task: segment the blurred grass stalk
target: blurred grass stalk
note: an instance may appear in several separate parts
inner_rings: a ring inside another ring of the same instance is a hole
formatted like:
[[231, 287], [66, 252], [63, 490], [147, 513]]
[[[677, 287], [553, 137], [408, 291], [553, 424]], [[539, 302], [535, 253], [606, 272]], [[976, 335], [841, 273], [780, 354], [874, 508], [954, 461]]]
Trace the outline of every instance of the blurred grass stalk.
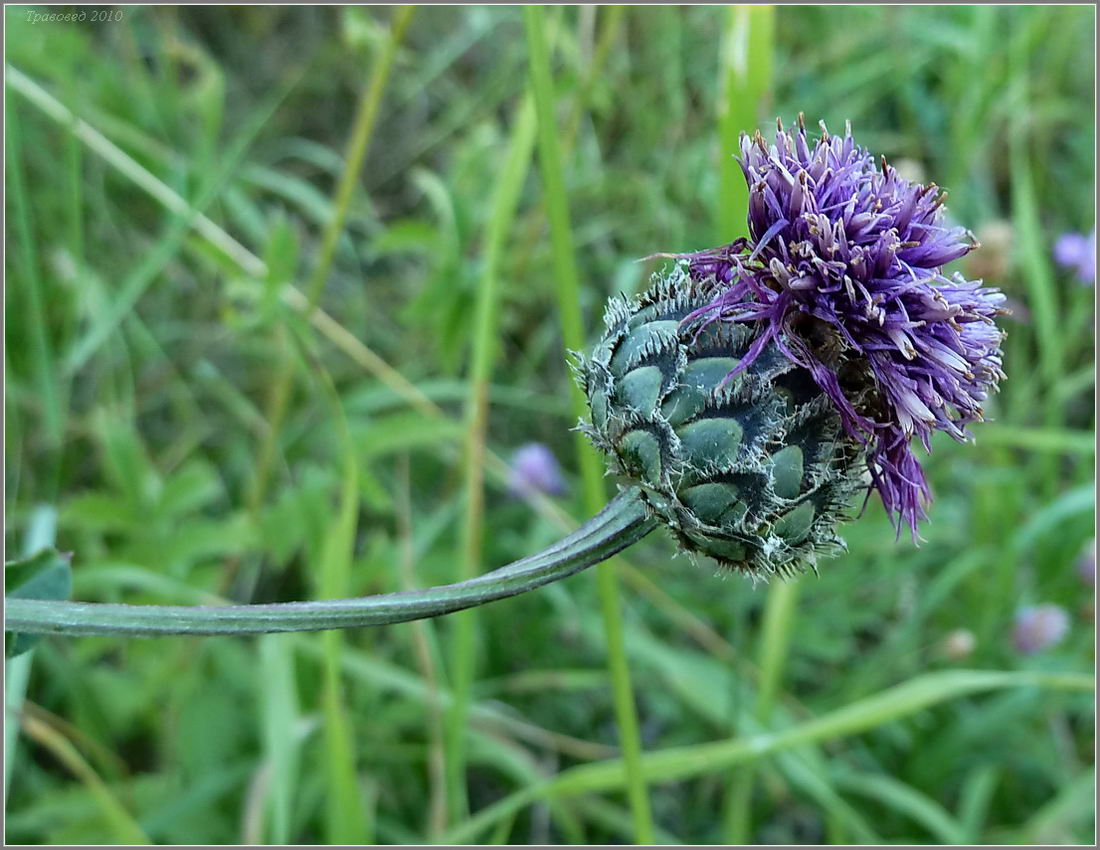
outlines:
[[[153, 843], [128, 810], [66, 735], [39, 717], [23, 711], [25, 696], [35, 649], [16, 658], [8, 660], [5, 666], [5, 737], [4, 765], [5, 773], [5, 810], [10, 786], [20, 727], [36, 743], [51, 754], [73, 776], [83, 784], [118, 843], [142, 845]], [[26, 557], [54, 544], [58, 518], [56, 509], [51, 505], [37, 505], [28, 520], [23, 552]]]
[[737, 4], [728, 7], [726, 25], [721, 46], [718, 108], [720, 153], [719, 172], [719, 194], [716, 207], [717, 224], [719, 231], [716, 243], [728, 242], [748, 234], [747, 219], [748, 189], [735, 156], [739, 156], [739, 137], [742, 132], [751, 133], [758, 128], [762, 109], [771, 99], [773, 76], [775, 33], [775, 8], [770, 5]]
[[125, 845], [148, 845], [153, 843], [135, 819], [67, 737], [33, 714], [26, 714], [22, 719], [23, 729], [34, 741], [47, 750], [75, 777], [81, 782], [100, 811], [115, 841]]
[[[780, 731], [732, 739], [668, 748], [646, 753], [641, 761], [645, 776], [652, 782], [671, 783], [752, 763], [758, 759], [811, 744], [858, 735], [950, 700], [985, 692], [1036, 687], [1087, 694], [1093, 692], [1094, 681], [1090, 674], [986, 670], [951, 670], [923, 674]], [[539, 800], [614, 791], [624, 788], [622, 758], [570, 767], [540, 786], [525, 788], [489, 806], [444, 837], [448, 844], [468, 843], [504, 818]]]
[[[266, 263], [86, 121], [80, 118], [34, 81], [9, 64], [6, 68], [8, 85], [53, 120], [63, 125], [91, 150], [169, 211], [184, 217], [195, 232], [239, 267], [244, 273], [260, 281], [269, 277], [270, 271]], [[430, 418], [440, 418], [448, 415], [417, 387], [320, 307], [310, 308], [305, 293], [289, 284], [282, 287], [280, 297], [285, 304], [302, 316], [353, 362], [391, 389], [414, 408]], [[540, 513], [554, 519], [560, 527], [575, 526], [575, 520], [566, 523], [566, 518], [553, 502], [540, 494], [534, 494], [531, 500]], [[487, 454], [488, 468], [496, 480], [505, 484], [509, 478], [509, 468], [506, 461], [489, 450]]]
[[[328, 792], [325, 798], [326, 839], [331, 843], [363, 844], [372, 842], [373, 830], [356, 771], [356, 750], [341, 688], [340, 671], [343, 636], [339, 631], [327, 631], [319, 637], [324, 651], [322, 708]], [[307, 320], [317, 311], [369, 148], [380, 105], [398, 47], [411, 20], [415, 6], [398, 6], [394, 12], [388, 36], [380, 47], [361, 94], [345, 155], [344, 167], [333, 197], [331, 217], [323, 231], [319, 254], [305, 292]], [[350, 582], [358, 506], [358, 481], [357, 458], [349, 436], [339, 397], [327, 373], [322, 375], [338, 429], [343, 466], [340, 501], [336, 519], [328, 529], [322, 552], [319, 588], [320, 598], [336, 598], [346, 595]], [[248, 496], [249, 514], [256, 519], [265, 499], [271, 467], [276, 454], [292, 388], [296, 362], [285, 322], [279, 322], [275, 329], [277, 348], [281, 353], [269, 394], [265, 419], [268, 424], [257, 455], [256, 472]], [[289, 754], [273, 760], [272, 793], [268, 800], [276, 842], [290, 827], [278, 810], [289, 803], [295, 758]], [[270, 650], [285, 656], [279, 664], [292, 667], [289, 645], [280, 642]]]
[[[1028, 147], [1030, 127], [1020, 122], [1009, 135], [1010, 189], [1014, 232], [1020, 241], [1019, 247], [1029, 293], [1029, 302], [1036, 330], [1039, 365], [1049, 387], [1056, 386], [1064, 376], [1063, 363], [1064, 334], [1059, 332], [1059, 308], [1056, 289], [1048, 258], [1048, 250], [1042, 240], [1042, 228], [1032, 169], [1032, 157]], [[1031, 99], [1028, 83], [1030, 75], [1026, 36], [1025, 32], [1016, 33], [1012, 41], [1011, 59], [1014, 72], [1011, 93], [1015, 114], [1023, 118], [1031, 113]], [[1044, 424], [1050, 427], [1058, 422], [1058, 409], [1052, 405], [1046, 405]]]
[[[37, 493], [39, 498], [56, 498], [59, 484], [60, 448], [65, 427], [61, 401], [55, 386], [55, 358], [44, 315], [44, 297], [32, 225], [21, 152], [21, 127], [10, 102], [5, 102], [7, 171], [9, 177], [15, 230], [20, 247], [17, 256], [25, 286], [37, 385], [36, 390], [42, 406], [42, 420], [50, 468], [45, 470], [46, 492]], [[29, 682], [34, 650], [6, 662], [5, 669], [4, 800], [6, 804], [10, 789], [23, 705]], [[57, 510], [51, 505], [41, 505], [31, 512], [22, 553], [28, 557], [54, 542]], [[5, 297], [5, 308], [10, 306], [10, 299]]]
[[[437, 842], [446, 827], [447, 814], [446, 762], [443, 702], [441, 696], [437, 660], [439, 653], [435, 625], [431, 620], [419, 620], [408, 624], [412, 647], [426, 691], [425, 708], [428, 723], [427, 764], [429, 799], [426, 816], [426, 835], [429, 842]], [[416, 556], [412, 524], [412, 506], [409, 455], [405, 452], [398, 457], [395, 500], [398, 537], [400, 545], [401, 589], [408, 592], [416, 589], [415, 568]]]
[[[6, 660], [4, 698], [5, 709], [4, 740], [4, 795], [5, 805], [10, 791], [12, 771], [16, 755], [21, 715], [35, 650], [31, 650], [15, 658]], [[22, 553], [22, 557], [29, 557], [54, 544], [57, 520], [57, 510], [51, 505], [39, 505], [32, 510], [28, 519]]]
[[[43, 476], [51, 489], [58, 486], [59, 451], [64, 431], [63, 403], [57, 388], [56, 359], [45, 311], [46, 303], [25, 178], [21, 135], [22, 127], [11, 104], [5, 102], [7, 169], [9, 175], [14, 229], [18, 249], [15, 253], [24, 283], [26, 319], [29, 328], [36, 382], [36, 392], [41, 404], [43, 429], [50, 465]], [[11, 305], [6, 296], [5, 306]]]
[[[770, 100], [773, 77], [775, 38], [775, 7], [768, 5], [737, 4], [729, 7], [721, 46], [718, 115], [720, 147], [719, 186], [716, 213], [719, 243], [749, 236], [747, 220], [748, 189], [736, 157], [740, 155], [739, 139], [742, 132], [751, 133], [757, 129], [765, 102]], [[797, 596], [797, 585], [779, 580], [769, 589], [763, 634], [760, 643], [760, 682], [753, 712], [755, 719], [766, 726], [778, 687], [789, 643], [792, 610]], [[727, 793], [723, 818], [724, 841], [731, 844], [747, 844], [751, 837], [751, 809], [754, 769], [750, 763], [732, 777]], [[743, 734], [745, 727], [738, 722], [742, 710], [735, 710], [733, 735]]]
[[[373, 818], [358, 779], [353, 729], [346, 708], [341, 679], [341, 661], [344, 633], [340, 630], [327, 630], [320, 637], [324, 655], [322, 705], [324, 722], [325, 760], [328, 773], [328, 793], [326, 797], [326, 837], [329, 844], [368, 844], [374, 841]], [[345, 598], [350, 591], [352, 563], [355, 545], [359, 502], [358, 459], [338, 391], [326, 370], [317, 362], [315, 371], [326, 392], [337, 429], [342, 465], [340, 500], [336, 519], [328, 528], [322, 554], [318, 589], [321, 598]]]
[[[397, 50], [412, 17], [415, 6], [401, 6], [395, 10], [388, 37], [378, 52], [371, 72], [362, 91], [346, 153], [344, 167], [333, 198], [332, 215], [323, 233], [320, 252], [306, 291], [306, 317], [311, 318], [318, 305], [331, 269], [336, 247], [343, 232], [350, 206], [370, 145], [380, 104]], [[286, 352], [286, 341], [280, 336], [280, 347], [284, 352], [270, 393], [266, 418], [269, 426], [257, 457], [256, 473], [248, 504], [253, 514], [261, 506], [288, 402], [293, 374], [293, 366]]]
[[[499, 284], [498, 273], [506, 239], [515, 220], [521, 192], [529, 170], [535, 135], [534, 108], [526, 95], [515, 110], [507, 157], [497, 176], [485, 231], [468, 378], [469, 386], [465, 409], [466, 439], [464, 462], [465, 514], [459, 546], [460, 581], [475, 577], [482, 565], [483, 552], [485, 443], [488, 414], [488, 389], [497, 352]], [[475, 669], [476, 608], [453, 614], [452, 681], [453, 701], [446, 721], [446, 770], [449, 820], [454, 823], [468, 816], [468, 798], [466, 784], [466, 754], [467, 718]]]
[[567, 157], [572, 150], [586, 109], [590, 102], [593, 85], [604, 67], [618, 34], [627, 7], [622, 5], [596, 7], [601, 18], [599, 32], [590, 62], [584, 70], [562, 138], [562, 150]]
[[300, 748], [297, 733], [299, 716], [293, 648], [294, 634], [269, 634], [261, 637], [257, 642], [259, 656], [260, 686], [263, 695], [262, 722], [263, 745], [266, 757], [264, 764], [270, 773], [264, 797], [264, 816], [266, 823], [266, 842], [281, 845], [291, 843], [291, 813], [295, 803]]
[[[759, 677], [753, 717], [766, 732], [780, 687], [790, 642], [793, 619], [799, 593], [799, 585], [796, 580], [777, 579], [769, 589], [766, 601], [760, 644]], [[755, 765], [750, 762], [733, 776], [728, 790], [724, 815], [724, 842], [735, 845], [752, 843], [752, 827], [751, 806], [755, 769]], [[733, 735], [743, 737], [749, 724], [739, 724]], [[742, 712], [738, 711], [733, 716], [740, 717]]]
[[[541, 6], [524, 6], [524, 16], [530, 59], [531, 84], [538, 116], [539, 144], [543, 188], [550, 227], [553, 260], [563, 341], [566, 352], [583, 350], [585, 342], [580, 306], [580, 289], [560, 152], [544, 10]], [[634, 827], [634, 838], [637, 844], [651, 844], [654, 840], [653, 824], [645, 782], [641, 769], [641, 742], [623, 634], [616, 562], [608, 561], [596, 566], [597, 579], [616, 717], [623, 756], [623, 768]], [[586, 511], [594, 515], [606, 502], [603, 463], [581, 433], [576, 431], [577, 451], [582, 476]], [[579, 387], [571, 383], [571, 401], [575, 417], [580, 418], [587, 416], [587, 405]]]

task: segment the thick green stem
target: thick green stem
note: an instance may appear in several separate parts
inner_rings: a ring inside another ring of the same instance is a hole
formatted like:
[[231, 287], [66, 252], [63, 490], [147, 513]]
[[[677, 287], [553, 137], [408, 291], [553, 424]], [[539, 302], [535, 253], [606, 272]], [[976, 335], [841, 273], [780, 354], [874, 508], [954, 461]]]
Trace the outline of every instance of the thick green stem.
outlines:
[[6, 629], [10, 632], [38, 634], [92, 635], [113, 634], [143, 636], [178, 634], [210, 635], [322, 630], [388, 624], [442, 615], [516, 595], [569, 576], [610, 557], [648, 534], [657, 523], [648, 516], [635, 488], [622, 492], [595, 517], [550, 548], [487, 574], [460, 583], [411, 592], [403, 592], [348, 599], [268, 604], [221, 606], [144, 606], [9, 598], [5, 600]]

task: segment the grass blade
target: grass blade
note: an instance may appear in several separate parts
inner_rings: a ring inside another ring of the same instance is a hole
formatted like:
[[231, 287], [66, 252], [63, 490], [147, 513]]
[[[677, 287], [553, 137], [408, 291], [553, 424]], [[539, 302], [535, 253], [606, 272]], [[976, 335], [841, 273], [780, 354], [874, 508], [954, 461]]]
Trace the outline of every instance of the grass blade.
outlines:
[[[542, 6], [525, 6], [524, 15], [530, 58], [531, 85], [538, 115], [539, 144], [542, 182], [551, 234], [553, 260], [563, 340], [566, 350], [581, 350], [585, 342], [580, 307], [580, 290], [554, 109], [556, 102], [553, 91], [544, 12]], [[640, 844], [653, 843], [654, 831], [647, 792], [640, 768], [641, 742], [623, 635], [616, 564], [610, 562], [597, 566], [597, 579], [620, 742], [624, 755], [624, 767], [636, 842]], [[585, 504], [588, 511], [598, 511], [606, 499], [602, 462], [581, 433], [576, 432], [577, 450], [584, 487]], [[571, 383], [570, 392], [574, 415], [580, 418], [586, 416], [587, 406], [579, 387]]]
[[[1019, 249], [1026, 273], [1024, 277], [1028, 287], [1028, 302], [1034, 318], [1040, 368], [1049, 386], [1055, 385], [1062, 375], [1062, 343], [1064, 336], [1059, 331], [1059, 305], [1047, 253], [1042, 242], [1042, 228], [1032, 169], [1031, 156], [1027, 148], [1028, 136], [1025, 127], [1015, 127], [1008, 140], [1011, 169], [1011, 198], [1013, 223], [1020, 242]], [[1029, 110], [1028, 71], [1021, 67], [1014, 77], [1017, 115], [1027, 115]], [[1048, 425], [1056, 423], [1055, 411], [1048, 407], [1046, 421]], [[1021, 39], [1017, 36], [1015, 53], [1023, 54]], [[1027, 55], [1016, 55], [1015, 61], [1026, 65]]]
[[1014, 840], [1020, 843], [1031, 843], [1036, 845], [1086, 843], [1073, 838], [1073, 829], [1078, 828], [1088, 831], [1088, 824], [1095, 819], [1096, 785], [1095, 767], [1091, 767], [1070, 782], [1049, 802], [1031, 816]]
[[[68, 128], [91, 150], [167, 209], [187, 218], [195, 232], [239, 266], [242, 271], [259, 281], [269, 275], [266, 263], [205, 215], [194, 210], [187, 201], [84, 120], [78, 117], [40, 86], [17, 69], [8, 64], [6, 83], [49, 117]], [[438, 418], [447, 414], [400, 373], [320, 307], [310, 308], [308, 299], [303, 292], [288, 284], [281, 289], [280, 298], [300, 315], [308, 315], [311, 324], [351, 360], [391, 389], [414, 408], [431, 417]], [[487, 452], [488, 469], [496, 481], [508, 481], [508, 464], [491, 452]], [[552, 516], [559, 525], [575, 527], [575, 521], [566, 521], [545, 498], [537, 497], [533, 500], [537, 509]]]
[[311, 307], [317, 304], [330, 271], [339, 239], [343, 231], [352, 198], [369, 148], [379, 109], [397, 50], [411, 21], [415, 6], [407, 5], [395, 8], [388, 36], [377, 56], [367, 84], [361, 95], [345, 159], [345, 168], [341, 176], [333, 202], [333, 215], [323, 235], [319, 257], [307, 290], [307, 297]]
[[[760, 643], [759, 682], [754, 713], [755, 720], [766, 728], [779, 691], [789, 645], [800, 585], [795, 581], [778, 580], [769, 588], [764, 615], [763, 630]], [[725, 822], [725, 841], [735, 845], [751, 843], [752, 835], [751, 804], [754, 768], [750, 763], [733, 778], [728, 794]]]
[[[766, 755], [801, 746], [859, 734], [946, 701], [988, 691], [1010, 688], [1035, 687], [1088, 693], [1093, 689], [1093, 677], [1083, 674], [1049, 674], [1022, 672], [960, 670], [926, 674], [782, 731], [734, 740], [727, 740], [646, 753], [643, 757], [643, 769], [649, 781], [674, 782], [752, 762]], [[510, 816], [532, 802], [554, 795], [563, 796], [620, 790], [624, 784], [621, 758], [594, 764], [570, 768], [540, 787], [524, 789], [488, 807], [446, 836], [447, 842], [459, 844], [472, 840], [501, 819]]]
[[734, 157], [739, 154], [739, 137], [742, 132], [750, 133], [757, 128], [763, 102], [771, 89], [774, 47], [775, 11], [774, 6], [737, 4], [728, 7], [720, 61], [719, 128], [720, 155], [719, 176], [720, 192], [717, 205], [718, 242], [728, 242], [748, 234], [747, 219], [748, 189], [739, 166]]
[[71, 130], [81, 141], [114, 168], [133, 182], [170, 211], [182, 217], [186, 217], [196, 231], [254, 277], [263, 277], [266, 271], [263, 262], [230, 236], [212, 220], [193, 208], [187, 201], [151, 172], [146, 169], [86, 121], [77, 117], [66, 107], [32, 79], [13, 66], [6, 65], [6, 85], [23, 96], [51, 119]]
[[[323, 632], [320, 639], [323, 650], [323, 679], [321, 699], [327, 787], [325, 824], [327, 841], [331, 844], [373, 844], [373, 826], [364, 793], [360, 785], [356, 767], [357, 756], [352, 725], [347, 710], [342, 686], [341, 665], [344, 636], [340, 630]], [[355, 546], [359, 504], [359, 478], [358, 459], [338, 392], [328, 372], [318, 365], [314, 371], [325, 391], [336, 427], [342, 466], [340, 494], [336, 517], [327, 530], [320, 563], [318, 592], [322, 600], [346, 597], [350, 589], [351, 567]]]
[[270, 774], [266, 795], [267, 841], [274, 844], [291, 844], [291, 813], [295, 804], [298, 775], [299, 748], [296, 733], [299, 711], [296, 687], [292, 637], [285, 635], [266, 635], [258, 641], [260, 676], [263, 709], [262, 726], [265, 752]]
[[[465, 516], [460, 543], [461, 580], [471, 579], [476, 574], [482, 559], [483, 481], [485, 462], [485, 441], [488, 412], [488, 391], [497, 350], [496, 339], [499, 290], [498, 271], [506, 239], [513, 223], [521, 191], [529, 169], [535, 131], [534, 111], [529, 99], [525, 97], [516, 110], [507, 157], [496, 181], [483, 245], [483, 271], [479, 282], [469, 376], [469, 388], [465, 413], [467, 431], [464, 461]], [[448, 810], [452, 822], [464, 817], [467, 811], [465, 768], [466, 719], [474, 675], [476, 613], [467, 610], [456, 617], [452, 658], [452, 686], [455, 698], [447, 717], [447, 768]]]
[[[390, 31], [360, 97], [355, 120], [348, 143], [344, 166], [332, 204], [332, 213], [323, 233], [320, 251], [305, 296], [304, 314], [310, 319], [315, 313], [331, 268], [336, 248], [345, 226], [351, 202], [369, 147], [381, 99], [387, 83], [396, 51], [411, 19], [415, 6], [401, 6], [395, 12]], [[265, 495], [271, 467], [275, 457], [290, 394], [293, 376], [293, 364], [283, 338], [284, 330], [280, 325], [277, 335], [282, 353], [272, 381], [266, 417], [269, 426], [258, 450], [255, 474], [249, 497], [249, 506], [254, 515], [259, 508]], [[272, 283], [283, 290], [290, 281], [279, 280]]]
[[936, 842], [949, 845], [962, 845], [968, 843], [966, 831], [955, 818], [933, 799], [891, 776], [879, 773], [871, 774], [841, 773], [833, 777], [840, 789], [862, 795], [874, 800], [884, 807], [891, 808], [919, 823], [935, 838]]
[[[427, 728], [427, 774], [429, 789], [429, 799], [426, 821], [426, 833], [429, 841], [437, 841], [446, 826], [447, 814], [446, 764], [442, 700], [437, 669], [438, 645], [433, 625], [428, 620], [411, 623], [410, 634], [417, 662], [426, 691], [425, 708]], [[412, 524], [412, 509], [409, 480], [408, 455], [402, 455], [398, 465], [398, 483], [396, 498], [398, 528], [401, 552], [401, 582], [403, 590], [408, 591], [415, 589], [414, 563], [415, 557]]]
[[[716, 211], [719, 242], [726, 242], [748, 235], [748, 188], [736, 158], [740, 153], [739, 140], [741, 133], [751, 133], [757, 129], [763, 102], [772, 87], [775, 19], [774, 6], [735, 5], [728, 8], [720, 62], [719, 112], [718, 116], [720, 149], [719, 182], [720, 193]], [[765, 630], [761, 643], [761, 681], [754, 712], [757, 720], [766, 724], [778, 685], [789, 638], [790, 616], [797, 589], [793, 583], [779, 582], [769, 588]], [[751, 805], [754, 770], [750, 765], [732, 779], [725, 805], [725, 839], [732, 844], [747, 843], [751, 836]]]
[[988, 765], [974, 767], [968, 774], [960, 791], [957, 817], [965, 833], [962, 844], [980, 844], [991, 801], [1000, 777], [997, 769]]
[[36, 383], [36, 392], [41, 401], [43, 421], [47, 443], [52, 449], [60, 445], [64, 429], [62, 403], [58, 393], [55, 368], [55, 354], [49, 333], [50, 324], [46, 319], [43, 283], [41, 277], [25, 179], [21, 139], [21, 124], [10, 103], [6, 103], [7, 174], [10, 184], [16, 242], [20, 249], [15, 253], [22, 268], [26, 305], [25, 321], [29, 323]]
[[[91, 150], [169, 211], [187, 220], [192, 229], [254, 279], [261, 280], [269, 275], [264, 262], [207, 216], [196, 210], [185, 199], [87, 122], [77, 116], [39, 85], [16, 68], [8, 65], [6, 69], [6, 83], [49, 117], [69, 129]], [[400, 374], [327, 313], [318, 308], [310, 309], [307, 295], [287, 284], [279, 295], [285, 303], [300, 314], [309, 316], [310, 323], [353, 361], [391, 387], [414, 407], [438, 415], [438, 409], [428, 403], [421, 393]]]
[[[34, 647], [25, 653], [5, 662], [4, 679], [4, 794], [5, 806], [9, 794], [18, 741], [19, 724], [30, 676]], [[52, 505], [40, 505], [31, 512], [22, 552], [28, 558], [44, 548], [53, 545], [56, 534], [57, 512]]]
[[119, 843], [145, 845], [153, 843], [103, 780], [87, 762], [72, 743], [60, 733], [32, 714], [24, 714], [21, 726], [28, 736], [51, 753], [71, 773], [83, 783], [101, 811], [105, 820]]

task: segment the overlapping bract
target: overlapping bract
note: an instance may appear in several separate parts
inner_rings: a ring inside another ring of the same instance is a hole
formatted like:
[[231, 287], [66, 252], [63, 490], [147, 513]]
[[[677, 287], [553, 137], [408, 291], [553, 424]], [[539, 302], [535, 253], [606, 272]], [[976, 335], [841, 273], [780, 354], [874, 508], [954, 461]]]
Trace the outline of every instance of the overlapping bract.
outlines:
[[693, 317], [705, 321], [760, 322], [761, 333], [737, 370], [747, 368], [772, 340], [787, 356], [807, 369], [838, 409], [846, 430], [865, 445], [872, 480], [899, 529], [906, 523], [914, 533], [931, 493], [910, 442], [916, 434], [928, 451], [931, 432], [940, 429], [963, 441], [968, 423], [981, 420], [985, 398], [1002, 377], [1000, 344], [1003, 335], [994, 323], [1005, 297], [998, 291], [958, 276], [944, 277], [941, 267], [975, 247], [966, 230], [943, 224], [942, 196], [936, 186], [911, 185], [883, 160], [881, 170], [849, 134], [832, 137], [822, 124], [822, 137], [812, 145], [800, 120], [799, 129], [786, 133], [781, 126], [771, 147], [760, 135], [741, 137], [741, 163], [749, 188], [749, 239], [685, 256], [695, 279], [717, 278], [729, 287]]
[[609, 460], [611, 471], [637, 487], [650, 512], [670, 529], [685, 551], [709, 555], [725, 567], [758, 579], [791, 575], [844, 547], [836, 528], [848, 517], [853, 494], [864, 486], [860, 445], [845, 434], [838, 412], [809, 375], [771, 344], [744, 370], [725, 383], [721, 380], [752, 348], [758, 334], [753, 326], [715, 322], [701, 329], [684, 319], [711, 301], [723, 287], [713, 279], [693, 281], [685, 269], [677, 267], [635, 298], [612, 298], [605, 314], [606, 332], [589, 356], [578, 357], [577, 376], [590, 405], [591, 421], [581, 427]]

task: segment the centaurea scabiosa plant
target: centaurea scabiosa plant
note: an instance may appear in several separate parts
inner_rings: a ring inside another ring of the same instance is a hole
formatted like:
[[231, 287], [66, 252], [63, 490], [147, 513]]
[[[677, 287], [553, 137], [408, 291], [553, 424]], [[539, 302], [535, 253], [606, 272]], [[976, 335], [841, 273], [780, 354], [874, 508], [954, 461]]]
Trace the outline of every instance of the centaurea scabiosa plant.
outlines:
[[962, 440], [1002, 375], [998, 316], [1004, 299], [999, 292], [942, 270], [976, 246], [965, 230], [944, 224], [943, 196], [935, 185], [913, 185], [883, 161], [880, 167], [847, 133], [810, 140], [801, 120], [795, 132], [779, 130], [771, 146], [759, 135], [742, 137], [740, 161], [749, 187], [749, 239], [682, 256], [637, 298], [611, 300], [605, 315], [606, 335], [588, 356], [578, 356], [577, 374], [592, 411], [583, 427], [621, 481], [619, 494], [595, 517], [551, 548], [490, 573], [455, 585], [351, 599], [211, 607], [133, 606], [52, 600], [68, 582], [53, 580], [68, 564], [40, 558], [48, 580], [32, 576], [6, 598], [6, 628], [25, 638], [8, 643], [22, 649], [33, 634], [215, 634], [327, 629], [391, 623], [443, 614], [525, 592], [606, 559], [664, 523], [687, 552], [702, 553], [755, 579], [795, 573], [843, 545], [835, 529], [850, 513], [859, 491], [877, 490], [899, 531], [923, 519], [931, 493], [912, 444], [917, 437], [927, 452], [936, 429]]

